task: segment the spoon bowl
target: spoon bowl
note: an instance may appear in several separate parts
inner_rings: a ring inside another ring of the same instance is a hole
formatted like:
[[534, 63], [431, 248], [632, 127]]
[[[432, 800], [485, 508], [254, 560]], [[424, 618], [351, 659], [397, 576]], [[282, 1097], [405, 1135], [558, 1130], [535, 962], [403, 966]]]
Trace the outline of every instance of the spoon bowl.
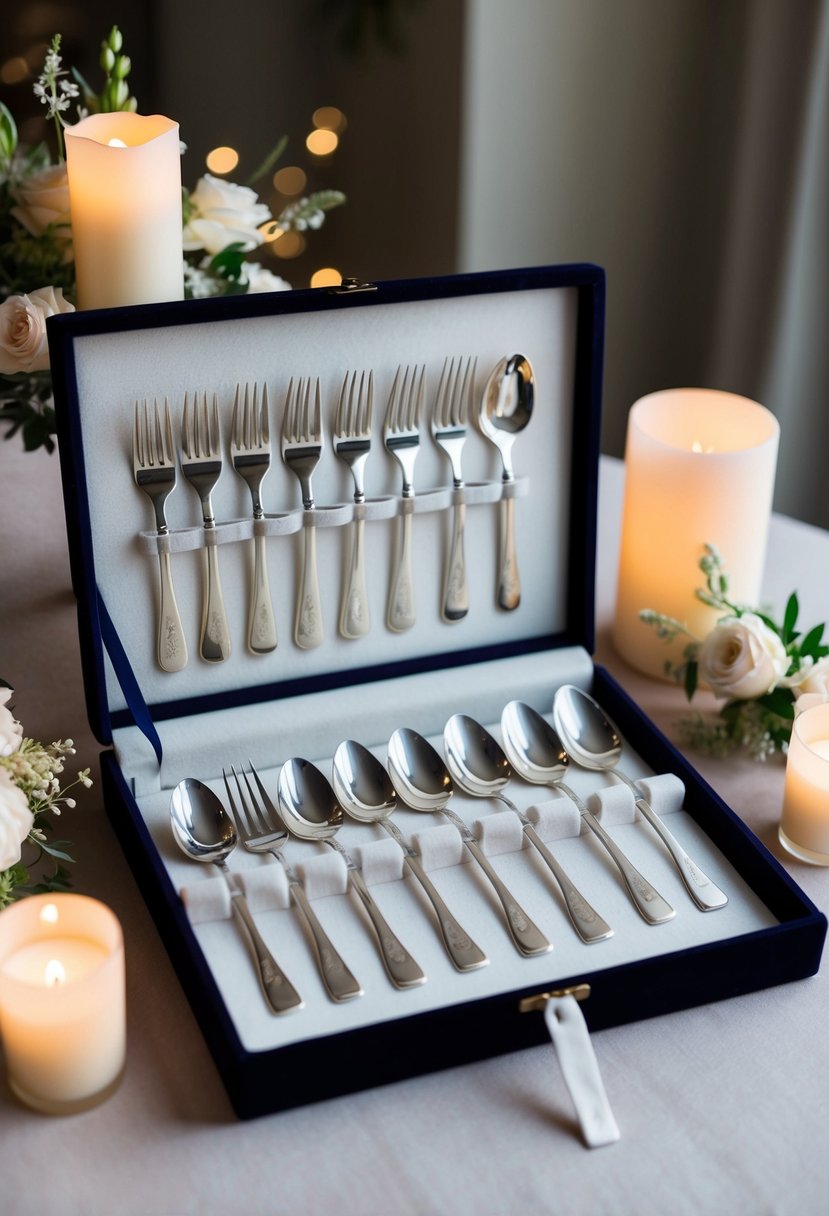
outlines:
[[458, 786], [473, 796], [497, 798], [520, 818], [524, 834], [546, 863], [558, 884], [571, 922], [583, 941], [589, 943], [608, 939], [614, 932], [574, 885], [555, 856], [538, 834], [530, 819], [501, 792], [513, 776], [513, 769], [504, 751], [486, 728], [466, 715], [456, 714], [447, 722], [444, 732], [444, 746], [448, 768]]
[[393, 733], [388, 744], [389, 771], [396, 791], [409, 808], [423, 812], [444, 814], [458, 830], [467, 849], [490, 881], [502, 906], [508, 930], [517, 949], [527, 957], [551, 950], [551, 945], [517, 902], [497, 873], [464, 820], [447, 807], [454, 793], [453, 782], [445, 762], [428, 741], [415, 731], [408, 728], [400, 728]]
[[593, 696], [573, 685], [563, 685], [557, 691], [554, 699], [553, 714], [556, 727], [576, 762], [587, 769], [611, 772], [631, 790], [636, 806], [642, 816], [661, 838], [679, 872], [686, 889], [698, 908], [703, 911], [711, 911], [723, 907], [728, 901], [727, 896], [691, 859], [632, 780], [617, 767], [622, 754], [622, 741], [620, 733]]
[[352, 739], [338, 745], [333, 762], [333, 784], [336, 795], [348, 815], [362, 823], [378, 823], [398, 844], [404, 855], [404, 863], [419, 883], [432, 904], [443, 943], [452, 962], [459, 971], [468, 971], [487, 964], [489, 960], [457, 921], [423, 868], [415, 851], [389, 817], [399, 803], [389, 773], [372, 752]]
[[280, 813], [289, 831], [300, 839], [325, 843], [339, 853], [347, 867], [348, 884], [358, 895], [371, 921], [383, 964], [390, 980], [397, 988], [407, 988], [425, 982], [426, 976], [388, 925], [355, 863], [336, 836], [343, 822], [343, 809], [331, 785], [322, 772], [307, 760], [297, 757], [287, 760], [280, 771], [277, 788]]
[[181, 850], [189, 857], [197, 861], [216, 865], [222, 872], [230, 892], [232, 913], [238, 919], [255, 960], [263, 992], [272, 1013], [283, 1014], [302, 1007], [303, 1001], [279, 967], [257, 929], [244, 896], [226, 864], [226, 860], [238, 842], [235, 826], [220, 800], [211, 788], [195, 778], [185, 778], [175, 788], [171, 796], [170, 817], [173, 836]]

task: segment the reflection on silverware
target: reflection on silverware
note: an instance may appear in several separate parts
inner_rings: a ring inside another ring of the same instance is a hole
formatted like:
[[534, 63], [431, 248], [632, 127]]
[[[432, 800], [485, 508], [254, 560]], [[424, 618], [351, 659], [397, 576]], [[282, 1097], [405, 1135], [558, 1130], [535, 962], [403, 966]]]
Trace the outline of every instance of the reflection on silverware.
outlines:
[[468, 614], [469, 600], [464, 551], [465, 507], [462, 494], [463, 482], [461, 456], [467, 433], [466, 426], [472, 397], [477, 360], [469, 357], [464, 368], [463, 359], [445, 361], [439, 384], [432, 420], [432, 432], [435, 442], [447, 456], [452, 469], [454, 497], [452, 508], [452, 533], [445, 570], [441, 608], [442, 618], [448, 622], [458, 621]]
[[221, 662], [230, 656], [231, 646], [220, 581], [217, 545], [213, 544], [216, 528], [211, 499], [211, 494], [222, 472], [217, 396], [213, 394], [212, 411], [208, 409], [207, 393], [202, 393], [200, 403], [198, 394], [194, 394], [192, 411], [185, 393], [181, 430], [181, 466], [183, 474], [197, 492], [201, 505], [206, 544], [204, 551], [204, 587], [200, 650], [201, 657], [208, 662]]
[[471, 796], [500, 799], [520, 819], [524, 834], [544, 860], [556, 879], [573, 925], [584, 942], [591, 943], [608, 939], [614, 932], [576, 887], [547, 845], [542, 841], [529, 819], [502, 792], [513, 776], [513, 771], [505, 753], [490, 733], [480, 724], [466, 715], [456, 714], [447, 722], [444, 732], [444, 749], [448, 768], [454, 782]]
[[197, 779], [189, 778], [180, 782], [173, 791], [170, 806], [171, 824], [174, 837], [181, 850], [192, 859], [217, 866], [227, 882], [231, 897], [232, 912], [241, 926], [254, 955], [263, 992], [273, 1013], [282, 1014], [302, 1007], [303, 1001], [274, 959], [255, 925], [243, 893], [225, 861], [237, 844], [237, 836], [233, 823], [215, 793]]
[[[237, 384], [232, 416], [230, 450], [233, 468], [247, 483], [251, 494], [254, 525], [265, 518], [261, 497], [261, 486], [270, 466], [271, 458], [267, 386], [263, 384], [260, 407], [258, 383], [251, 389], [246, 382], [243, 392]], [[268, 654], [277, 647], [277, 633], [268, 579], [265, 535], [256, 529], [253, 540], [254, 550], [254, 563], [251, 586], [248, 631], [248, 648], [254, 654]]]
[[313, 404], [311, 399], [312, 380], [289, 381], [285, 403], [281, 439], [281, 452], [284, 463], [296, 476], [300, 483], [304, 516], [302, 567], [296, 605], [294, 639], [297, 646], [303, 649], [315, 648], [322, 644], [324, 636], [317, 566], [316, 546], [315, 505], [312, 486], [312, 475], [321, 457], [323, 436], [320, 401], [320, 385], [318, 377], [313, 384]]
[[619, 869], [627, 890], [637, 910], [649, 924], [663, 923], [675, 917], [675, 911], [650, 883], [636, 869], [597, 819], [587, 808], [575, 792], [562, 781], [569, 764], [569, 758], [556, 732], [538, 712], [521, 702], [513, 701], [506, 706], [502, 715], [502, 733], [505, 750], [514, 769], [525, 780], [533, 784], [558, 787], [575, 803], [583, 819], [602, 843]]
[[[534, 376], [530, 361], [520, 353], [507, 358], [501, 359], [491, 374], [484, 391], [478, 415], [478, 421], [482, 433], [499, 451], [502, 464], [502, 481], [506, 485], [515, 481], [511, 453], [515, 438], [530, 422], [534, 405]], [[514, 498], [510, 495], [503, 498], [501, 503], [497, 603], [503, 610], [514, 610], [520, 605], [521, 587], [515, 543], [515, 517]]]
[[425, 367], [405, 368], [401, 379], [401, 367], [397, 369], [389, 398], [384, 428], [384, 445], [397, 461], [402, 475], [402, 513], [398, 533], [396, 552], [390, 583], [387, 611], [387, 626], [393, 632], [404, 632], [415, 624], [416, 608], [412, 566], [411, 538], [412, 516], [415, 494], [413, 481], [415, 464], [419, 448], [419, 427], [424, 388]]
[[500, 901], [512, 941], [522, 955], [531, 956], [545, 953], [553, 947], [514, 898], [482, 850], [466, 823], [447, 806], [455, 791], [451, 778], [442, 759], [427, 740], [410, 728], [400, 728], [391, 735], [388, 747], [389, 771], [397, 793], [410, 809], [428, 813], [441, 813], [455, 825], [470, 853], [490, 881]]
[[487, 964], [489, 960], [456, 920], [423, 868], [415, 851], [390, 817], [397, 805], [395, 790], [387, 771], [375, 756], [358, 742], [349, 740], [340, 743], [333, 759], [333, 785], [338, 801], [349, 816], [362, 823], [378, 823], [397, 843], [403, 852], [405, 864], [417, 880], [432, 904], [443, 943], [454, 966], [460, 971], [469, 971]]
[[236, 787], [235, 799], [227, 773], [223, 768], [223, 776], [231, 813], [243, 847], [251, 853], [270, 854], [279, 860], [288, 879], [290, 897], [311, 937], [322, 981], [330, 998], [338, 1002], [362, 995], [364, 991], [344, 962], [321, 925], [300, 881], [282, 854], [282, 847], [288, 838], [288, 833], [277, 809], [269, 797], [254, 767], [250, 763], [249, 768], [258, 789], [258, 796], [252, 787], [247, 773], [242, 773], [243, 784], [234, 766], [230, 766]]
[[668, 850], [692, 899], [702, 911], [717, 910], [728, 902], [727, 896], [702, 871], [691, 859], [629, 777], [616, 767], [621, 757], [622, 747], [621, 736], [594, 698], [576, 686], [566, 685], [558, 689], [554, 697], [553, 713], [556, 729], [574, 761], [586, 769], [612, 772], [631, 792], [642, 816], [658, 834]]
[[[168, 403], [165, 397], [163, 427], [160, 420], [157, 399], [153, 404], [153, 420], [150, 420], [147, 401], [143, 402], [143, 411], [135, 401], [133, 440], [133, 470], [136, 484], [151, 500], [154, 510], [157, 536], [166, 536], [169, 532], [164, 506], [176, 483], [176, 472], [174, 448]], [[188, 662], [188, 650], [173, 587], [169, 551], [159, 551], [160, 597], [158, 614], [157, 659], [160, 667], [167, 672], [179, 672]]]
[[346, 375], [341, 389], [334, 424], [333, 445], [336, 456], [350, 468], [354, 487], [353, 497], [355, 509], [348, 577], [344, 585], [339, 620], [340, 635], [347, 639], [355, 639], [366, 635], [370, 628], [370, 616], [365, 569], [363, 505], [365, 501], [364, 471], [370, 450], [373, 400], [373, 372], [361, 372], [359, 382], [354, 371], [350, 376]]
[[392, 983], [399, 988], [408, 988], [425, 982], [426, 976], [388, 925], [353, 860], [336, 836], [342, 824], [343, 811], [328, 780], [315, 766], [300, 758], [291, 758], [281, 769], [278, 781], [278, 800], [281, 817], [290, 832], [301, 839], [325, 843], [338, 852], [347, 866], [350, 886], [359, 896], [374, 928], [383, 964]]

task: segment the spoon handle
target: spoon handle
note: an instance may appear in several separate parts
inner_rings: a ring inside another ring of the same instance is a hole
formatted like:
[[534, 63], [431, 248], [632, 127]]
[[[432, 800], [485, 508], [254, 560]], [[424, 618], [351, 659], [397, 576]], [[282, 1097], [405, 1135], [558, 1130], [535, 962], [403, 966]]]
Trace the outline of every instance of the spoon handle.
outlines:
[[626, 887], [638, 911], [649, 924], [665, 923], [676, 915], [675, 910], [639, 872], [607, 833], [601, 823], [585, 806], [576, 793], [560, 782], [557, 787], [574, 801], [583, 818], [605, 847], [619, 869]]
[[353, 862], [347, 859], [350, 882], [360, 898], [371, 921], [376, 933], [384, 966], [392, 983], [399, 988], [408, 988], [426, 982], [426, 975], [401, 943], [387, 923], [363, 879]]
[[498, 605], [502, 610], [511, 611], [517, 609], [521, 598], [521, 586], [517, 558], [515, 535], [515, 500], [511, 497], [502, 500], [500, 506], [500, 537], [499, 580], [497, 596]]
[[631, 790], [637, 808], [645, 819], [655, 830], [669, 850], [687, 890], [701, 911], [717, 910], [728, 902], [728, 897], [691, 859], [644, 797], [640, 793], [631, 779], [617, 769], [613, 772]]
[[335, 1001], [342, 1001], [363, 995], [363, 988], [351, 972], [331, 942], [316, 915], [299, 881], [289, 883], [291, 896], [312, 939], [322, 981], [330, 998]]
[[466, 846], [491, 883], [501, 903], [511, 937], [518, 951], [528, 957], [545, 953], [553, 949], [551, 944], [532, 921], [502, 881], [475, 839], [471, 835], [467, 829], [466, 833], [462, 833]]
[[584, 943], [593, 943], [613, 936], [613, 930], [596, 911], [574, 885], [551, 851], [538, 835], [531, 823], [527, 822], [524, 826], [524, 833], [542, 857], [555, 877], [560, 889], [569, 915], [573, 925]]
[[448, 954], [454, 966], [460, 971], [469, 971], [488, 964], [489, 960], [477, 945], [468, 935], [451, 912], [416, 857], [407, 854], [405, 860], [407, 866], [415, 877], [428, 897], [435, 911], [441, 936]]
[[263, 992], [272, 1011], [277, 1014], [283, 1014], [302, 1007], [304, 1002], [279, 967], [261, 936], [254, 922], [245, 897], [231, 879], [229, 870], [222, 862], [220, 867], [225, 875], [231, 895], [231, 906], [247, 936], [256, 960]]

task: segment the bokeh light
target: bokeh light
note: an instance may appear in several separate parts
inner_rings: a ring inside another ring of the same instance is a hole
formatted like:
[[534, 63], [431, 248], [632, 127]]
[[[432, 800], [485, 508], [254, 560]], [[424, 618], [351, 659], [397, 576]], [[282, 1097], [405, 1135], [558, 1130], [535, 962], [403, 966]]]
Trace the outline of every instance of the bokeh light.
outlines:
[[316, 156], [327, 156], [334, 152], [338, 145], [340, 139], [335, 132], [326, 129], [318, 128], [309, 133], [306, 139], [306, 146], [309, 152]]
[[206, 155], [206, 166], [211, 173], [222, 175], [232, 172], [237, 166], [239, 162], [239, 154], [234, 148], [227, 146], [221, 146], [213, 149]]
[[18, 56], [6, 60], [0, 67], [0, 80], [3, 84], [10, 85], [20, 84], [30, 76], [30, 68], [25, 58]]
[[273, 177], [273, 184], [275, 189], [285, 196], [296, 196], [302, 193], [307, 183], [307, 176], [304, 170], [298, 166], [285, 166], [277, 171]]
[[314, 272], [310, 280], [310, 284], [311, 288], [322, 287], [337, 286], [341, 284], [342, 280], [342, 275], [339, 271], [332, 267], [323, 267]]
[[347, 123], [345, 115], [339, 108], [332, 106], [317, 107], [312, 116], [313, 125], [317, 128], [329, 130], [340, 134], [346, 129]]
[[283, 259], [290, 259], [298, 257], [306, 250], [306, 240], [300, 232], [289, 231], [282, 234], [277, 240], [272, 243], [271, 247], [276, 256]]

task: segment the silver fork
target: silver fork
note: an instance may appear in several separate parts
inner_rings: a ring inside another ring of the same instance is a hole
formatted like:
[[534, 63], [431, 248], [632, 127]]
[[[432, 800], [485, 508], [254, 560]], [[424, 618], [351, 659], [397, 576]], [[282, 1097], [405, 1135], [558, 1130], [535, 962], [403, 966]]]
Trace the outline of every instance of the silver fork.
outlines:
[[[154, 510], [157, 534], [162, 537], [168, 534], [165, 510], [166, 501], [176, 485], [176, 471], [174, 449], [168, 402], [165, 397], [163, 427], [160, 419], [157, 399], [153, 402], [154, 414], [151, 422], [146, 398], [141, 409], [135, 401], [133, 443], [133, 468], [136, 484], [151, 500]], [[157, 645], [157, 659], [160, 667], [167, 672], [180, 671], [188, 662], [188, 651], [173, 587], [169, 551], [159, 552], [160, 592]]]
[[462, 359], [445, 361], [439, 384], [431, 425], [434, 441], [448, 457], [452, 470], [455, 499], [452, 508], [452, 532], [445, 572], [441, 608], [442, 618], [448, 622], [456, 622], [467, 615], [469, 606], [464, 547], [465, 505], [460, 494], [464, 485], [462, 473], [461, 456], [467, 433], [467, 424], [473, 389], [477, 360], [469, 357], [464, 368]]
[[200, 648], [201, 657], [208, 662], [220, 662], [227, 659], [232, 652], [220, 581], [217, 546], [211, 542], [216, 525], [210, 496], [222, 472], [217, 396], [213, 395], [212, 410], [208, 410], [207, 393], [193, 395], [193, 406], [191, 411], [187, 393], [184, 399], [181, 430], [182, 450], [180, 459], [182, 471], [199, 496], [207, 542], [204, 551], [204, 588]]
[[353, 499], [356, 507], [353, 524], [353, 534], [348, 576], [344, 588], [339, 620], [339, 632], [345, 639], [355, 639], [366, 635], [370, 628], [370, 614], [365, 570], [364, 535], [365, 518], [359, 508], [365, 503], [364, 471], [370, 450], [373, 400], [373, 372], [361, 372], [358, 387], [356, 371], [345, 376], [339, 396], [334, 425], [333, 444], [335, 455], [350, 468], [354, 486]]
[[412, 568], [411, 537], [413, 502], [415, 495], [413, 480], [415, 463], [419, 448], [419, 427], [424, 388], [425, 367], [418, 367], [406, 368], [401, 380], [401, 367], [397, 370], [389, 398], [384, 427], [384, 443], [387, 450], [397, 460], [402, 476], [403, 511], [399, 528], [397, 550], [390, 583], [387, 611], [387, 624], [390, 630], [397, 632], [405, 631], [414, 625], [416, 616], [415, 595]]
[[226, 771], [222, 769], [232, 817], [235, 821], [239, 837], [246, 851], [259, 854], [268, 853], [275, 857], [283, 866], [289, 885], [290, 896], [311, 936], [322, 981], [330, 998], [338, 1002], [362, 995], [363, 989], [346, 965], [326, 934], [315, 913], [301, 883], [281, 853], [282, 846], [289, 836], [277, 809], [269, 797], [253, 764], [249, 762], [249, 768], [258, 789], [258, 801], [246, 771], [242, 771], [245, 789], [234, 766], [231, 767], [239, 801], [238, 810]]
[[314, 383], [314, 404], [311, 404], [312, 380], [289, 381], [285, 403], [281, 439], [281, 452], [284, 463], [297, 477], [300, 483], [305, 516], [303, 560], [295, 617], [294, 638], [297, 647], [308, 649], [321, 645], [324, 638], [316, 554], [316, 530], [313, 517], [315, 506], [312, 487], [312, 475], [321, 457], [323, 436], [321, 417], [319, 378]]
[[[254, 384], [252, 392], [246, 382], [243, 392], [237, 384], [232, 416], [230, 452], [234, 469], [247, 483], [251, 494], [254, 523], [265, 517], [260, 493], [262, 482], [269, 469], [271, 458], [267, 385], [262, 385], [261, 408], [259, 401], [259, 386]], [[267, 572], [266, 537], [256, 530], [254, 537], [254, 560], [248, 628], [248, 648], [255, 655], [271, 653], [277, 646], [277, 632]]]

